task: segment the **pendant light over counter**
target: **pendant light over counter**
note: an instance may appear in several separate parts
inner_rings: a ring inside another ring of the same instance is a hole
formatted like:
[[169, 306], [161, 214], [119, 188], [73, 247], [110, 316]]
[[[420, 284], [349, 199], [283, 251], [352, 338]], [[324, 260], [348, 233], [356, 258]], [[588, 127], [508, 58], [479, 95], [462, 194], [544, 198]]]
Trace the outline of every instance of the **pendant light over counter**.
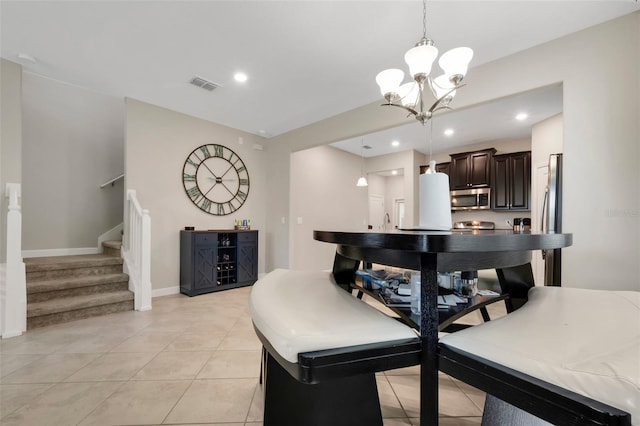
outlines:
[[361, 175], [356, 184], [357, 187], [367, 187], [368, 185], [367, 179], [364, 175], [364, 140], [362, 137], [361, 144], [361, 155], [362, 159], [361, 168]]

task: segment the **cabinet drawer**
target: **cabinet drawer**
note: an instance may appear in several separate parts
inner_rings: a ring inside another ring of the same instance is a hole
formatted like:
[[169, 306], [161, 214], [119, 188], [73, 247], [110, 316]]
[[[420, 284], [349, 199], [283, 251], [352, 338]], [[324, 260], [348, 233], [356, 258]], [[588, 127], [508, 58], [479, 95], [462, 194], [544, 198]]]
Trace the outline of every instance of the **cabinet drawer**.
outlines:
[[239, 243], [246, 243], [257, 242], [257, 232], [239, 232], [237, 237]]
[[217, 233], [197, 233], [195, 236], [195, 242], [197, 245], [208, 244], [217, 245]]

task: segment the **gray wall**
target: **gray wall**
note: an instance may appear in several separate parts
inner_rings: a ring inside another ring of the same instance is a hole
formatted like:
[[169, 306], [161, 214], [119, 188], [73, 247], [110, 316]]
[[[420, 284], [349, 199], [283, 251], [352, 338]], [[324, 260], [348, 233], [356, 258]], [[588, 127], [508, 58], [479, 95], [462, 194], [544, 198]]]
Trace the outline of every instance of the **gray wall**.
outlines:
[[[259, 272], [264, 272], [266, 239], [265, 226], [267, 188], [266, 179], [266, 151], [253, 149], [255, 144], [259, 145], [264, 141], [262, 137], [131, 99], [126, 99], [127, 116], [125, 161], [126, 175], [125, 182], [126, 188], [135, 190], [142, 209], [148, 209], [151, 217], [151, 280], [155, 296], [178, 291], [179, 281], [179, 232], [186, 226], [193, 226], [197, 229], [233, 229], [235, 219], [250, 219], [252, 229], [259, 230]], [[182, 171], [186, 159], [193, 150], [204, 144], [220, 144], [232, 149], [244, 162], [249, 174], [251, 184], [247, 200], [235, 213], [225, 216], [212, 215], [202, 211], [192, 203], [185, 192], [182, 181]]]
[[29, 73], [23, 74], [23, 189], [23, 250], [95, 248], [99, 236], [122, 222], [123, 200], [123, 181], [100, 190], [99, 185], [124, 172], [124, 101], [119, 99]]
[[18, 64], [0, 58], [0, 182], [0, 263], [4, 263], [6, 259], [6, 225], [8, 201], [5, 195], [6, 183], [21, 183], [21, 156], [22, 130], [21, 89], [22, 67]]
[[291, 154], [291, 178], [290, 194], [292, 194], [290, 216], [293, 229], [290, 235], [290, 264], [292, 269], [309, 269], [322, 270], [331, 268], [336, 249], [329, 244], [313, 241], [313, 229], [348, 229], [365, 231], [368, 220], [367, 187], [357, 187], [356, 182], [360, 174], [362, 161], [360, 157], [329, 146], [321, 146]]

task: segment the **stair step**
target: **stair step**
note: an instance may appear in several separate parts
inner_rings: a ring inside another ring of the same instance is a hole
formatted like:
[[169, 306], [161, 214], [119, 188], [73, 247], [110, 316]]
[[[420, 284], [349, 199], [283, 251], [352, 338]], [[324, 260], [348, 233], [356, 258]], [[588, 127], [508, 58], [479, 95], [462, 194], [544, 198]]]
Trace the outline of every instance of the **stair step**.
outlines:
[[121, 256], [121, 253], [122, 241], [116, 240], [112, 240], [110, 241], [106, 241], [102, 242], [103, 250], [103, 254], [113, 256]]
[[106, 244], [105, 250], [114, 250], [118, 253], [62, 256], [31, 258], [24, 258], [27, 282], [27, 330], [39, 327], [122, 311], [134, 310], [134, 294], [128, 290], [128, 275], [123, 273], [123, 261], [119, 254], [119, 250], [114, 248], [116, 242]]
[[56, 279], [57, 278], [75, 276], [85, 276], [117, 273], [121, 273], [123, 261], [118, 257], [102, 254], [92, 254], [88, 255], [59, 256], [32, 258], [25, 258], [24, 260], [27, 277], [27, 281]]
[[27, 272], [52, 271], [52, 270], [69, 269], [81, 268], [89, 266], [93, 266], [122, 265], [122, 259], [118, 259], [111, 256], [107, 256], [103, 254], [90, 254], [86, 255], [57, 256], [43, 257], [25, 258], [24, 261]]
[[28, 303], [40, 302], [56, 298], [77, 296], [116, 291], [128, 290], [128, 284], [129, 278], [127, 274], [121, 273], [109, 274], [92, 276], [70, 277], [65, 277], [56, 279], [32, 281], [27, 282], [27, 299]]
[[47, 301], [34, 303], [29, 303], [27, 307], [27, 328], [30, 329], [47, 325], [111, 313], [116, 312], [132, 310], [134, 306], [134, 295], [129, 291], [116, 291], [118, 292], [102, 293], [55, 299]]
[[128, 282], [129, 276], [123, 273], [117, 273], [115, 274], [109, 274], [92, 276], [78, 277], [65, 277], [56, 279], [44, 280], [32, 280], [27, 283], [27, 294], [31, 294], [45, 292], [70, 289], [93, 286], [97, 286], [103, 284], [107, 284], [117, 282]]

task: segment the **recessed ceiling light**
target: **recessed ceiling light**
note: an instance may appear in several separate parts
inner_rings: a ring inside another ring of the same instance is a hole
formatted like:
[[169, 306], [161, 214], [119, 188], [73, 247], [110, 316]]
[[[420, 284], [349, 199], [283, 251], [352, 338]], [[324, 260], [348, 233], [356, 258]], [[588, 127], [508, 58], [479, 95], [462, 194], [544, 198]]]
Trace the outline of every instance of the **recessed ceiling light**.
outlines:
[[449, 136], [453, 135], [454, 134], [454, 130], [449, 128], [444, 131], [444, 135]]
[[400, 144], [400, 142], [396, 140], [395, 140], [391, 142], [391, 145], [394, 147], [398, 147]]
[[392, 175], [397, 175], [398, 173], [398, 171], [396, 170], [392, 170]]
[[248, 78], [248, 77], [245, 73], [241, 72], [237, 72], [234, 76], [235, 81], [240, 82], [246, 82]]
[[516, 120], [521, 121], [522, 121], [528, 118], [528, 114], [526, 113], [520, 113], [515, 116]]

